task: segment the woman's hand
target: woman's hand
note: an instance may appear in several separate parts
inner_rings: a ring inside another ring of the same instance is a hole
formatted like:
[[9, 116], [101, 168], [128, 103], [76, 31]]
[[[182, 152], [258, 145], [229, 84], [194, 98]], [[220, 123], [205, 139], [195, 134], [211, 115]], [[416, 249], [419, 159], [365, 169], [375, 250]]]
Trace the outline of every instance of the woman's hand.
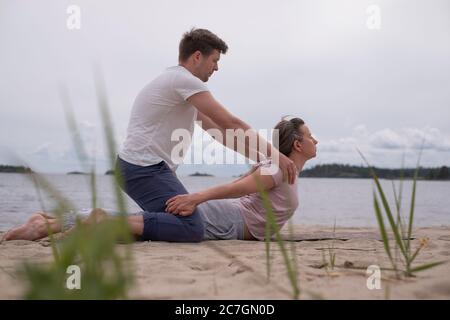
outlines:
[[178, 195], [169, 199], [166, 203], [166, 211], [169, 213], [184, 216], [188, 216], [192, 214], [199, 202], [195, 194], [185, 194], [183, 195]]
[[279, 153], [279, 157], [278, 162], [279, 167], [283, 173], [283, 181], [287, 180], [289, 184], [293, 184], [295, 181], [297, 174], [297, 169], [294, 162], [286, 156], [283, 154]]

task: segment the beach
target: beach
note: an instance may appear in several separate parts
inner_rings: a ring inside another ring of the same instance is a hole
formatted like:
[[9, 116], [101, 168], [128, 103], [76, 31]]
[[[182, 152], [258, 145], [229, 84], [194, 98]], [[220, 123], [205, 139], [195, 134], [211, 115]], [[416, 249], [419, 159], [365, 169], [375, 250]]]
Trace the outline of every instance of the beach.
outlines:
[[[205, 241], [201, 243], [137, 242], [131, 244], [135, 282], [129, 293], [130, 299], [292, 299], [292, 288], [288, 279], [281, 252], [276, 242], [271, 243], [273, 258], [270, 281], [267, 282], [265, 242], [228, 240], [226, 241]], [[294, 228], [294, 241], [285, 241], [288, 249], [294, 244], [299, 277], [300, 299], [450, 299], [450, 262], [416, 273], [416, 277], [396, 279], [392, 272], [382, 269], [391, 267], [376, 228], [337, 228], [333, 234], [333, 227], [297, 225]], [[48, 238], [36, 242], [19, 240], [0, 243], [0, 299], [22, 299], [25, 288], [15, 272], [24, 261], [39, 263], [49, 263], [53, 258]], [[450, 226], [414, 228], [412, 246], [413, 250], [426, 240], [426, 244], [413, 265], [450, 260]], [[371, 265], [381, 266], [381, 288], [368, 290], [366, 268]], [[331, 246], [336, 256], [334, 269], [324, 267]], [[289, 237], [286, 227], [282, 231], [283, 237]], [[126, 245], [117, 244], [119, 250]]]

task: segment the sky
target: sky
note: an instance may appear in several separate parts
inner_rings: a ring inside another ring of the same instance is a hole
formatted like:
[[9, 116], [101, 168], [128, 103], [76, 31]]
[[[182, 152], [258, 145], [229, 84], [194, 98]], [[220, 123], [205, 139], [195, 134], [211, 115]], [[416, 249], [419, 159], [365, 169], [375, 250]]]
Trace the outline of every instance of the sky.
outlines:
[[[309, 161], [306, 167], [328, 163], [363, 164], [356, 147], [365, 154], [370, 163], [378, 167], [400, 167], [404, 156], [406, 166], [415, 167], [422, 144], [423, 150], [421, 161], [422, 166], [450, 166], [450, 4], [448, 0], [370, 1], [360, 0], [206, 1], [166, 1], [42, 0], [38, 1], [0, 0], [0, 164], [25, 164], [40, 172], [59, 173], [82, 169], [76, 156], [72, 136], [66, 122], [60, 88], [66, 87], [89, 159], [95, 159], [97, 171], [102, 172], [110, 168], [105, 145], [94, 80], [94, 68], [100, 69], [103, 76], [118, 149], [125, 139], [130, 111], [136, 96], [143, 87], [166, 68], [177, 64], [178, 45], [183, 33], [193, 27], [209, 29], [223, 39], [230, 49], [219, 61], [219, 70], [206, 83], [212, 94], [231, 112], [256, 129], [270, 129], [285, 115], [297, 116], [304, 120], [319, 143], [317, 157]], [[180, 173], [202, 171], [220, 175], [230, 175], [242, 172], [242, 166], [184, 165], [179, 168]], [[74, 22], [71, 5], [79, 9], [79, 30]], [[208, 141], [196, 127], [196, 139]]]

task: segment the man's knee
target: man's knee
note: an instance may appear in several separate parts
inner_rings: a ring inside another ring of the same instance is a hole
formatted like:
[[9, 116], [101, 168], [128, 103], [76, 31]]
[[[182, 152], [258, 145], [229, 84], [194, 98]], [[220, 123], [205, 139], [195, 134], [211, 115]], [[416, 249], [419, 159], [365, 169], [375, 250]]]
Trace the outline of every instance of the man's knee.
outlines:
[[192, 216], [191, 217], [191, 221], [189, 221], [188, 226], [188, 232], [190, 241], [195, 242], [201, 242], [204, 238], [204, 228], [203, 221], [198, 210], [195, 210]]
[[202, 222], [198, 223], [196, 223], [192, 228], [191, 234], [193, 243], [194, 242], [199, 242], [203, 241], [204, 235], [204, 227]]

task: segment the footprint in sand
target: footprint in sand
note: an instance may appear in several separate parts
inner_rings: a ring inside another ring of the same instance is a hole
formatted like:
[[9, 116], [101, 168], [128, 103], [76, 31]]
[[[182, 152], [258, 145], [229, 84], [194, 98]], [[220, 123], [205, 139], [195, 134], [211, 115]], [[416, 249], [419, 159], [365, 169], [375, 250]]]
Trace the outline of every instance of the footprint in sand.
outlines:
[[196, 282], [196, 279], [192, 278], [182, 278], [173, 277], [169, 278], [166, 278], [165, 281], [169, 284], [178, 284], [176, 285], [183, 284], [192, 284]]
[[206, 271], [214, 269], [221, 266], [222, 265], [215, 262], [210, 262], [212, 263], [196, 263], [188, 264], [188, 265], [191, 270], [202, 271]]

